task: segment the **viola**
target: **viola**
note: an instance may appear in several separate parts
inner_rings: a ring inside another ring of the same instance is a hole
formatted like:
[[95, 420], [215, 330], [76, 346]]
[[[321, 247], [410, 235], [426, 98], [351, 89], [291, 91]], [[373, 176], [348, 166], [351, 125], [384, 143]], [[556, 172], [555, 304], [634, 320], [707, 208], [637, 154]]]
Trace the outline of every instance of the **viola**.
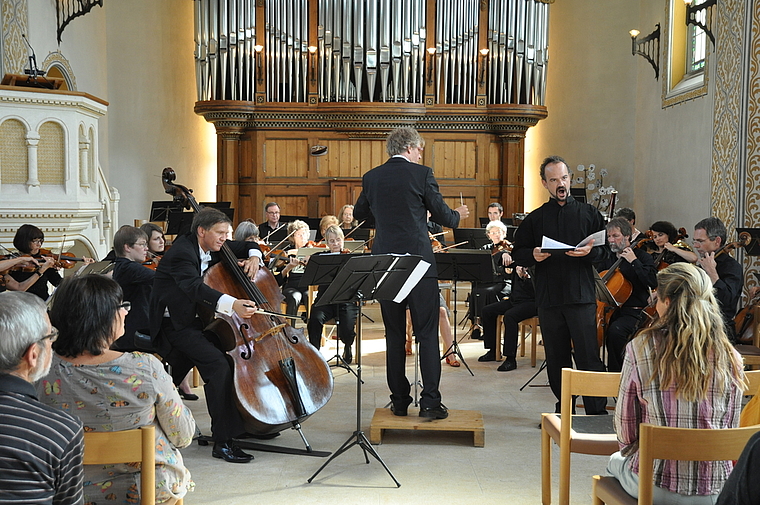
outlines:
[[[226, 242], [220, 252], [224, 261], [209, 267], [204, 276], [204, 283], [214, 289], [240, 299], [253, 300], [262, 311], [248, 319], [220, 314], [205, 314], [205, 330], [218, 335], [221, 349], [229, 354], [234, 367], [234, 395], [248, 432], [265, 435], [278, 432], [290, 427], [300, 429], [299, 423], [324, 406], [331, 397], [333, 389], [332, 373], [322, 354], [304, 337], [303, 330], [291, 327], [287, 319], [278, 314], [280, 304], [284, 298], [276, 281], [268, 269], [260, 267], [253, 282], [238, 265], [238, 260]], [[161, 176], [166, 192], [198, 212], [198, 205], [187, 188], [172, 183], [176, 176], [172, 168], [165, 168]]]

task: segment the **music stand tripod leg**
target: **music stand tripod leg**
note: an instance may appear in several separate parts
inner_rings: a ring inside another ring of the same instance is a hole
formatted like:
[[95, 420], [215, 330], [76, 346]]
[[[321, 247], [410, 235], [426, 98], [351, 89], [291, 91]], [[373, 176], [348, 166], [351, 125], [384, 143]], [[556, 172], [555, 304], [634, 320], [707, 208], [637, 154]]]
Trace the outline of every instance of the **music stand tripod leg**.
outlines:
[[[452, 354], [456, 355], [470, 374], [474, 377], [474, 374], [467, 363], [461, 352], [457, 338], [457, 325], [453, 325], [453, 330], [452, 343], [443, 353], [442, 360]], [[452, 282], [452, 288], [454, 305], [453, 314], [453, 319], [456, 323], [457, 309], [457, 299], [456, 278]], [[467, 336], [467, 332], [462, 338], [463, 339]]]
[[547, 366], [547, 363], [545, 359], [544, 359], [538, 370], [537, 369], [536, 373], [518, 390], [521, 391], [531, 383]]

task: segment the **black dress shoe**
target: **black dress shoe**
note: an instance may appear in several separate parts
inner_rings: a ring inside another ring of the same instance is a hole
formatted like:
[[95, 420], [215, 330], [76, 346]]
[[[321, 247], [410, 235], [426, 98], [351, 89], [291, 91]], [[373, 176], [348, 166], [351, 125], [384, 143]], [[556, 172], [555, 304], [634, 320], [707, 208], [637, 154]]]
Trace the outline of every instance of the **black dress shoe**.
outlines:
[[499, 371], [509, 371], [514, 370], [517, 368], [516, 359], [512, 357], [507, 357], [503, 363], [496, 369]]
[[219, 442], [215, 443], [212, 452], [212, 457], [223, 459], [228, 462], [235, 463], [247, 463], [255, 458], [251, 455], [246, 453], [231, 441]]
[[391, 402], [391, 410], [395, 416], [408, 416], [408, 407], [412, 401], [410, 397], [408, 401], [400, 402]]
[[184, 400], [191, 401], [195, 401], [199, 399], [198, 395], [196, 395], [192, 393], [187, 393], [179, 389], [179, 393], [182, 399]]
[[351, 364], [353, 359], [352, 351], [350, 346], [347, 345], [344, 349], [343, 356], [342, 354], [343, 359], [346, 363], [347, 364]]
[[496, 354], [494, 350], [488, 350], [485, 354], [479, 357], [478, 360], [480, 362], [485, 362], [496, 361]]
[[448, 411], [446, 407], [442, 404], [438, 405], [440, 406], [434, 407], [424, 408], [420, 408], [419, 417], [429, 418], [436, 419], [445, 419], [448, 415]]

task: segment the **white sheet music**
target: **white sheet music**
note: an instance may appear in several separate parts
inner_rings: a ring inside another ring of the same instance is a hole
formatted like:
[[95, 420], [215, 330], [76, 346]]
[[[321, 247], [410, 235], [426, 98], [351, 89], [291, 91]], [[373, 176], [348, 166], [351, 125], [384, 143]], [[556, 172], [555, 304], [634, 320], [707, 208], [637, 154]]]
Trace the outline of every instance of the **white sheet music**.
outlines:
[[542, 238], [541, 250], [573, 250], [584, 246], [590, 242], [593, 238], [594, 242], [593, 247], [604, 245], [606, 238], [606, 230], [601, 230], [590, 235], [584, 239], [575, 246], [569, 245], [544, 236]]

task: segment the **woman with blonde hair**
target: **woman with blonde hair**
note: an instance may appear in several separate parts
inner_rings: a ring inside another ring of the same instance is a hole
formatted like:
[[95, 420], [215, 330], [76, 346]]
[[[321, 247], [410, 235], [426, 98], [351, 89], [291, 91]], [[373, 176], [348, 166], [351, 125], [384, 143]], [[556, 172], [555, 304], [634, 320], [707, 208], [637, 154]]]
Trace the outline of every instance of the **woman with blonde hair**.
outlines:
[[345, 230], [354, 228], [358, 223], [353, 216], [354, 205], [346, 204], [341, 209], [338, 215], [340, 222], [340, 227]]
[[[725, 332], [720, 309], [713, 294], [712, 283], [704, 271], [689, 263], [674, 263], [658, 273], [657, 310], [659, 317], [650, 328], [644, 330], [627, 345], [615, 417], [615, 427], [621, 450], [611, 456], [607, 471], [618, 479], [625, 490], [636, 498], [638, 493], [639, 423], [685, 428], [724, 429], [738, 426], [742, 394], [745, 382], [741, 356], [734, 349]], [[654, 503], [693, 504], [714, 503], [733, 466], [731, 461], [706, 462], [664, 461], [657, 460], [654, 472]]]

